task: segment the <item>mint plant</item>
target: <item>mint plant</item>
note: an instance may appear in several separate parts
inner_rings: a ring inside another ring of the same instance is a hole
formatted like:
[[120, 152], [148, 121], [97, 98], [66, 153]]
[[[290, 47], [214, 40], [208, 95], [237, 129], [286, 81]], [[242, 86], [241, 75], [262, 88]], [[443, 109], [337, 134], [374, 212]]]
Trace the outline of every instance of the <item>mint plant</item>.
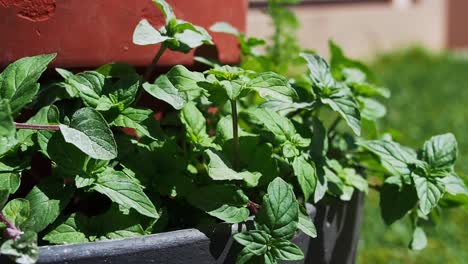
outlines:
[[[274, 71], [255, 71], [250, 67], [215, 65], [202, 72], [192, 71], [179, 64], [153, 81], [149, 79], [157, 62], [166, 48], [185, 52], [204, 43], [212, 43], [206, 31], [176, 18], [167, 2], [159, 0], [154, 3], [165, 14], [166, 26], [157, 31], [144, 20], [136, 27], [134, 38], [136, 44], [163, 44], [143, 77], [130, 65], [115, 63], [75, 74], [64, 69], [55, 69], [62, 79], [47, 83], [38, 80], [56, 54], [27, 57], [10, 64], [0, 75], [0, 228], [3, 232], [0, 253], [9, 256], [18, 263], [34, 263], [38, 257], [38, 245], [79, 243], [140, 236], [166, 231], [220, 223], [242, 224], [253, 221], [247, 230], [234, 235], [234, 239], [244, 247], [238, 256], [237, 263], [274, 263], [304, 259], [303, 252], [290, 241], [300, 231], [313, 238], [318, 235], [306, 209], [308, 203], [325, 203], [329, 199], [351, 200], [355, 192], [367, 192], [370, 187], [381, 191], [382, 217], [389, 224], [408, 216], [414, 225], [412, 249], [423, 249], [427, 241], [422, 224], [435, 219], [440, 209], [456, 204], [457, 197], [468, 195], [468, 191], [453, 167], [457, 158], [457, 142], [451, 134], [436, 136], [428, 140], [419, 152], [402, 146], [378, 130], [378, 119], [385, 115], [386, 109], [378, 100], [389, 97], [389, 91], [375, 84], [371, 71], [361, 63], [347, 57], [335, 43], [330, 42], [331, 63], [309, 51], [296, 54], [306, 68], [292, 79]], [[226, 24], [218, 24], [211, 29], [237, 35], [248, 59], [262, 61], [266, 58], [250, 49], [261, 41], [249, 38]], [[172, 110], [157, 114], [138, 105], [138, 98], [142, 91], [165, 103]], [[49, 167], [38, 168], [38, 159]], [[372, 185], [366, 180], [372, 177]]]

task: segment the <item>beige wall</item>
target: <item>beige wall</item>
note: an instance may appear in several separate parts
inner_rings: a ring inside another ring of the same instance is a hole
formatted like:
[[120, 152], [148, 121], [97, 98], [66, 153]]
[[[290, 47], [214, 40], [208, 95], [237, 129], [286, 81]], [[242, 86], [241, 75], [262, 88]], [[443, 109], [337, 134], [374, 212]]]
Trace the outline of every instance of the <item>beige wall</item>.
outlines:
[[[343, 46], [348, 54], [354, 57], [369, 57], [379, 52], [385, 51], [396, 48], [408, 46], [419, 43], [433, 49], [440, 49], [446, 46], [446, 0], [421, 0], [414, 4], [407, 5], [385, 4], [343, 4], [299, 6], [292, 8], [298, 16], [302, 26], [298, 33], [301, 45], [305, 48], [315, 49], [322, 55], [328, 54], [327, 47], [327, 39], [333, 39]], [[260, 10], [252, 9], [248, 15], [247, 34], [266, 38], [271, 35], [272, 31], [269, 18]]]

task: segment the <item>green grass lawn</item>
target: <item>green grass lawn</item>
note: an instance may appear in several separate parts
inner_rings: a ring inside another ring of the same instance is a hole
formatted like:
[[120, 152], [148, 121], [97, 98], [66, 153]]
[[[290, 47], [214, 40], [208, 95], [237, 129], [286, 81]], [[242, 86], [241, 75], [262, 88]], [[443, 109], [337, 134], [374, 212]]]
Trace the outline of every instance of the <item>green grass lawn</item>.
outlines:
[[[432, 135], [449, 132], [453, 132], [458, 140], [460, 152], [457, 168], [458, 174], [468, 176], [468, 58], [461, 55], [447, 54], [431, 54], [421, 49], [416, 48], [381, 56], [373, 64], [375, 70], [383, 85], [389, 88], [392, 92], [392, 97], [387, 101], [388, 115], [382, 123], [382, 128], [387, 129], [391, 128], [399, 131], [394, 138], [404, 144], [414, 147], [420, 147], [424, 141]], [[362, 233], [359, 249], [358, 263], [364, 264], [371, 263], [419, 263], [423, 264], [460, 263], [468, 263], [468, 211], [462, 209], [449, 211], [442, 217], [441, 222], [438, 226], [426, 228], [429, 239], [428, 248], [420, 252], [413, 252], [407, 249], [407, 244], [410, 240], [411, 230], [407, 222], [401, 222], [389, 227], [385, 226], [381, 218], [378, 203], [378, 196], [374, 191], [368, 195]]]

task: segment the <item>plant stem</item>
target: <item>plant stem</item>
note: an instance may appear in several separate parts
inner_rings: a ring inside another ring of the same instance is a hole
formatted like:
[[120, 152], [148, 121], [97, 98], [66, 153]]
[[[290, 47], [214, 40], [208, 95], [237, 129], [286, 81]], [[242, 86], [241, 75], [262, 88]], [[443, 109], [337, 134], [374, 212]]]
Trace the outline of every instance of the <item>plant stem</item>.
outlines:
[[59, 125], [40, 125], [34, 124], [20, 123], [16, 123], [15, 121], [15, 125], [17, 129], [21, 129], [40, 130], [52, 130], [56, 131], [60, 130], [60, 129]]
[[151, 63], [147, 68], [144, 74], [144, 81], [142, 82], [149, 82], [152, 75], [156, 67], [156, 65], [159, 60], [167, 48], [165, 44], [163, 43], [160, 48], [158, 52], [153, 59]]
[[247, 202], [247, 207], [253, 215], [257, 215], [258, 214], [258, 210], [259, 210], [261, 206], [258, 204], [254, 202], [249, 200], [248, 204]]
[[231, 106], [232, 117], [233, 135], [233, 147], [234, 151], [233, 156], [233, 166], [235, 170], [239, 170], [239, 162], [240, 150], [239, 143], [238, 126], [237, 105], [235, 100], [230, 100]]
[[23, 232], [19, 229], [13, 224], [8, 220], [2, 212], [0, 212], [0, 222], [4, 223], [6, 226], [7, 227], [4, 233], [5, 236], [9, 239], [17, 239]]
[[334, 137], [336, 133], [336, 128], [340, 121], [341, 121], [341, 117], [338, 116], [333, 122], [330, 127], [328, 133], [329, 140], [332, 140]]

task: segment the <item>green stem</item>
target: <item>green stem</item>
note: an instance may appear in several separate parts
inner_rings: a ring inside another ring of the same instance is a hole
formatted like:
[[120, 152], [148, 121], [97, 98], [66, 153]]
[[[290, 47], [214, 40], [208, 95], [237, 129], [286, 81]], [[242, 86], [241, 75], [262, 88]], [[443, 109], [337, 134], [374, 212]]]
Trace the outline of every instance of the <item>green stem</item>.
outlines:
[[233, 147], [234, 151], [233, 156], [233, 166], [235, 170], [239, 169], [240, 148], [239, 143], [238, 126], [237, 105], [235, 100], [231, 100], [230, 102], [231, 104], [232, 116], [233, 136]]
[[338, 116], [333, 122], [330, 127], [328, 132], [328, 136], [330, 141], [333, 139], [336, 134], [336, 128], [340, 121], [341, 121], [341, 117]]
[[15, 125], [17, 129], [21, 129], [40, 130], [52, 130], [56, 131], [60, 130], [60, 129], [59, 125], [40, 125], [34, 124], [20, 123], [16, 123], [15, 121]]
[[144, 82], [149, 82], [151, 77], [155, 70], [156, 66], [157, 63], [167, 48], [165, 44], [163, 43], [160, 48], [158, 52], [153, 59], [152, 62], [147, 68], [144, 75]]

